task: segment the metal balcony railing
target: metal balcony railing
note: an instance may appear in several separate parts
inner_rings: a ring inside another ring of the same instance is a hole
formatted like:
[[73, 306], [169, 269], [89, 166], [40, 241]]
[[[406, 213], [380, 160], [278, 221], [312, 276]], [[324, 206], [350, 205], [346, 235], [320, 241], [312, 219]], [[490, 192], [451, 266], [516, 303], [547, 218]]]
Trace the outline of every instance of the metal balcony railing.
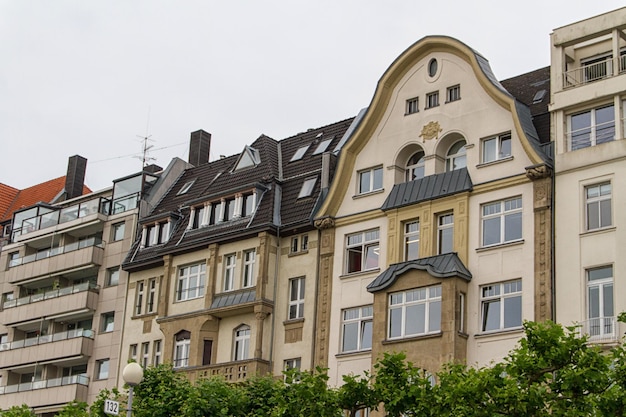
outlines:
[[2, 304], [4, 309], [15, 307], [59, 297], [73, 294], [93, 289], [98, 289], [99, 285], [89, 282], [85, 282], [80, 284], [47, 291], [11, 300], [6, 301]]
[[60, 386], [78, 384], [88, 386], [89, 382], [89, 378], [84, 375], [76, 375], [72, 376], [36, 381], [17, 384], [4, 386], [0, 386], [0, 395], [35, 390], [56, 387]]
[[616, 317], [601, 317], [597, 318], [592, 318], [581, 323], [583, 333], [588, 336], [590, 342], [594, 343], [611, 342], [617, 341], [617, 335], [618, 325]]
[[592, 63], [564, 72], [563, 83], [563, 88], [569, 88], [585, 84], [617, 75], [626, 72], [626, 55], [623, 55], [616, 59], [608, 57], [604, 60]]
[[19, 258], [9, 260], [9, 268], [51, 257], [64, 254], [89, 247], [95, 246], [100, 248], [104, 247], [104, 243], [101, 238], [91, 237], [90, 238], [81, 240], [73, 243], [62, 246], [54, 247], [39, 251], [36, 253]]
[[84, 337], [92, 339], [94, 338], [94, 332], [90, 329], [77, 329], [46, 335], [0, 344], [0, 351], [3, 351], [28, 347], [43, 344], [66, 340], [75, 338]]
[[575, 130], [570, 131], [566, 133], [570, 151], [584, 148], [612, 141], [616, 139], [616, 127], [614, 119], [610, 121]]

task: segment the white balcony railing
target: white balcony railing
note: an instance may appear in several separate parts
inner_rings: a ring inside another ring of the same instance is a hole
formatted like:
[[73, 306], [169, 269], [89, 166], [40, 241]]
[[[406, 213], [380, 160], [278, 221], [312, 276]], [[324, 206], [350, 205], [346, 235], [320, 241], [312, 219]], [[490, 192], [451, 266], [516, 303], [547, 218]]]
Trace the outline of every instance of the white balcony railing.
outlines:
[[597, 318], [592, 318], [581, 323], [583, 333], [588, 336], [589, 341], [593, 343], [598, 343], [615, 342], [618, 338], [618, 323], [615, 317], [601, 317]]
[[563, 88], [567, 88], [585, 84], [617, 75], [626, 72], [626, 55], [623, 55], [616, 59], [609, 57], [603, 60], [578, 67], [564, 72], [563, 81]]
[[81, 337], [94, 338], [94, 332], [90, 329], [76, 329], [74, 330], [60, 332], [48, 335], [44, 335], [6, 343], [0, 344], [0, 351], [9, 350], [38, 345], [48, 343], [71, 339]]

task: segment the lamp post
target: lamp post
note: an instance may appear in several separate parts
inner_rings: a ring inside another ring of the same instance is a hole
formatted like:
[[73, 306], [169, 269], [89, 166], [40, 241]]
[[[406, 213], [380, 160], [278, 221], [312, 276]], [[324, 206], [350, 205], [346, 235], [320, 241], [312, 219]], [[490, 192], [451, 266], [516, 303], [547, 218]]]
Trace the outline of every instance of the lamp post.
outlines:
[[133, 393], [134, 386], [138, 385], [142, 381], [143, 377], [143, 369], [139, 364], [135, 362], [131, 362], [126, 365], [122, 373], [122, 377], [124, 381], [129, 387], [129, 393], [127, 409], [127, 417], [131, 417], [132, 413], [132, 409]]

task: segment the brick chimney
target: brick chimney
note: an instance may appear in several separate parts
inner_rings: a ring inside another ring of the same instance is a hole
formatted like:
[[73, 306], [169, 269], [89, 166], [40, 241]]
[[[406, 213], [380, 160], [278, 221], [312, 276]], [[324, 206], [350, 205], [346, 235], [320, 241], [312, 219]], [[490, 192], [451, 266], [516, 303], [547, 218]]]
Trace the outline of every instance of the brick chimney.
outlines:
[[203, 130], [197, 130], [199, 131], [192, 132], [191, 135], [189, 151], [189, 163], [196, 167], [205, 164], [209, 162], [209, 157], [211, 138], [211, 134]]
[[75, 155], [69, 158], [65, 184], [66, 199], [71, 199], [82, 195], [87, 163], [87, 159], [78, 155]]

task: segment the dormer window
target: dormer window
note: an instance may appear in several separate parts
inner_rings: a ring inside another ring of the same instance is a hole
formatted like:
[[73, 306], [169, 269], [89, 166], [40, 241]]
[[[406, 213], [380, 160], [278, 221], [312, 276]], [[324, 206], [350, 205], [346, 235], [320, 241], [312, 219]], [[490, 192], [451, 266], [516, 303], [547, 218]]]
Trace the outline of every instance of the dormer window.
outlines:
[[251, 216], [254, 211], [256, 203], [256, 194], [254, 193], [249, 193], [251, 194], [245, 194], [243, 197], [242, 217]]
[[142, 247], [148, 247], [153, 246], [165, 243], [169, 240], [170, 230], [170, 222], [168, 221], [148, 225], [144, 225], [142, 239]]
[[241, 154], [239, 159], [234, 170], [235, 171], [245, 168], [258, 165], [260, 162], [260, 158], [258, 150], [248, 146], [246, 146]]
[[192, 180], [187, 182], [181, 187], [182, 188], [178, 191], [177, 195], [181, 195], [186, 194], [194, 183], [195, 181], [195, 179]]

